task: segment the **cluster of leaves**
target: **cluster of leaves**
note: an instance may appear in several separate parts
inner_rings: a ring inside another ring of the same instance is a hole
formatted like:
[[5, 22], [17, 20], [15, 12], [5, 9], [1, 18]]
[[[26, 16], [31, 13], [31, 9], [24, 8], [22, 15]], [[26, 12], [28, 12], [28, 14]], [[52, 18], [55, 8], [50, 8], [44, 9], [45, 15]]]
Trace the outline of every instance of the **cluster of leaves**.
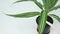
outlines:
[[[38, 28], [39, 32], [39, 34], [43, 34], [42, 33], [45, 27], [48, 14], [50, 12], [59, 8], [60, 8], [60, 5], [55, 6], [58, 0], [42, 0], [43, 4], [42, 4], [36, 0], [19, 0], [13, 3], [16, 3], [26, 1], [32, 1], [42, 10], [40, 14], [40, 12], [28, 12], [20, 14], [10, 15], [12, 14], [8, 14], [6, 15], [18, 18], [26, 18], [33, 17], [37, 15], [39, 15], [40, 16]], [[60, 19], [59, 16], [58, 16], [54, 14], [49, 14], [49, 16], [51, 16], [58, 20], [60, 23]]]

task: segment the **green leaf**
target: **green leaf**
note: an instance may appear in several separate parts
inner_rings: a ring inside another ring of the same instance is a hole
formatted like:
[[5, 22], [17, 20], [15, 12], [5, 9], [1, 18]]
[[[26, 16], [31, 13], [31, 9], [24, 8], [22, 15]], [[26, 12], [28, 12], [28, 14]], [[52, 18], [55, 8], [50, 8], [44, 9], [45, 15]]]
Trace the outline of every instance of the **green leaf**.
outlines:
[[55, 6], [58, 0], [42, 0], [44, 5], [44, 8], [49, 10], [50, 9]]
[[27, 18], [35, 16], [40, 14], [40, 12], [26, 12], [28, 13], [17, 14], [13, 15], [9, 14], [6, 14], [6, 15], [18, 18]]
[[39, 8], [43, 10], [43, 7], [41, 3], [37, 1], [34, 1], [34, 2]]
[[48, 14], [58, 20], [60, 23], [60, 17], [59, 16], [52, 14]]
[[35, 1], [33, 0], [17, 0], [17, 1], [13, 3], [16, 3], [26, 1]]
[[38, 27], [39, 34], [42, 34], [44, 30], [46, 25], [47, 15], [47, 11], [42, 11], [41, 13], [39, 22]]
[[57, 9], [60, 8], [60, 5], [56, 6], [50, 9], [49, 11], [52, 11]]

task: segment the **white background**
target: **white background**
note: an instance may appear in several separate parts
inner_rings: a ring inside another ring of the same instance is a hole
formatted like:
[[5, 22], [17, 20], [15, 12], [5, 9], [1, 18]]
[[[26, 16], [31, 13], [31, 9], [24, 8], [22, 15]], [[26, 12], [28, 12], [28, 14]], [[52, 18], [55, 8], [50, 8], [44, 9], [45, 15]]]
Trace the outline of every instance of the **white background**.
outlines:
[[[37, 16], [29, 18], [15, 18], [5, 15], [6, 14], [17, 14], [27, 12], [28, 12], [32, 11], [30, 12], [35, 11], [41, 11], [34, 3], [30, 1], [28, 2], [24, 2], [13, 4], [13, 2], [17, 1], [15, 0], [0, 0], [0, 34], [38, 34], [36, 30], [37, 26], [36, 21], [35, 21]], [[53, 18], [54, 20], [54, 24], [53, 25], [57, 27], [55, 28], [59, 28], [60, 31], [60, 23], [56, 20]], [[60, 18], [60, 9], [56, 10], [55, 10], [52, 12], [50, 13], [58, 15]], [[60, 34], [52, 28], [51, 29], [51, 34]], [[60, 2], [60, 0], [59, 0], [57, 4], [58, 6]], [[42, 0], [38, 0], [40, 1]], [[54, 13], [54, 11], [55, 11], [55, 12]]]

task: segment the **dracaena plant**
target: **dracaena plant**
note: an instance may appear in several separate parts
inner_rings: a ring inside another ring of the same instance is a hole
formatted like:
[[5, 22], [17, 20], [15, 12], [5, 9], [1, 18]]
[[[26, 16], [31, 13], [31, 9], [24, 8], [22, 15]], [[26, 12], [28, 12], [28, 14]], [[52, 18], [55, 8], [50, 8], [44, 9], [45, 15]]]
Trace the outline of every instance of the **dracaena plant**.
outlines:
[[58, 1], [59, 0], [42, 0], [43, 4], [42, 4], [36, 0], [17, 0], [17, 1], [13, 3], [16, 3], [26, 1], [27, 2], [28, 1], [32, 1], [43, 11], [39, 12], [28, 12], [19, 14], [11, 15], [13, 14], [8, 14], [6, 15], [18, 18], [26, 18], [33, 17], [37, 15], [41, 16], [40, 17], [38, 27], [39, 32], [37, 33], [42, 34], [43, 31], [46, 25], [47, 16], [51, 16], [58, 20], [60, 23], [60, 19], [59, 16], [58, 16], [54, 14], [49, 14], [49, 12], [50, 12], [59, 8], [60, 8], [60, 5], [55, 6]]

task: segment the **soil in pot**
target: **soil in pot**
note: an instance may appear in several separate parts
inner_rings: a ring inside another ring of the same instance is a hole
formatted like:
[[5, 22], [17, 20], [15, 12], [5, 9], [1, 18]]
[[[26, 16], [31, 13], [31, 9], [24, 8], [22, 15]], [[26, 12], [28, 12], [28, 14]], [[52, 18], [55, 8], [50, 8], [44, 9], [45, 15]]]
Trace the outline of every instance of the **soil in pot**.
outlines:
[[[45, 27], [45, 28], [42, 34], [49, 34], [50, 32], [50, 27], [47, 23]], [[53, 20], [49, 15], [47, 18], [47, 21], [51, 23], [52, 24], [53, 24]], [[37, 26], [39, 23], [38, 22], [40, 17], [39, 15], [36, 20]], [[38, 32], [38, 27], [37, 30]]]

